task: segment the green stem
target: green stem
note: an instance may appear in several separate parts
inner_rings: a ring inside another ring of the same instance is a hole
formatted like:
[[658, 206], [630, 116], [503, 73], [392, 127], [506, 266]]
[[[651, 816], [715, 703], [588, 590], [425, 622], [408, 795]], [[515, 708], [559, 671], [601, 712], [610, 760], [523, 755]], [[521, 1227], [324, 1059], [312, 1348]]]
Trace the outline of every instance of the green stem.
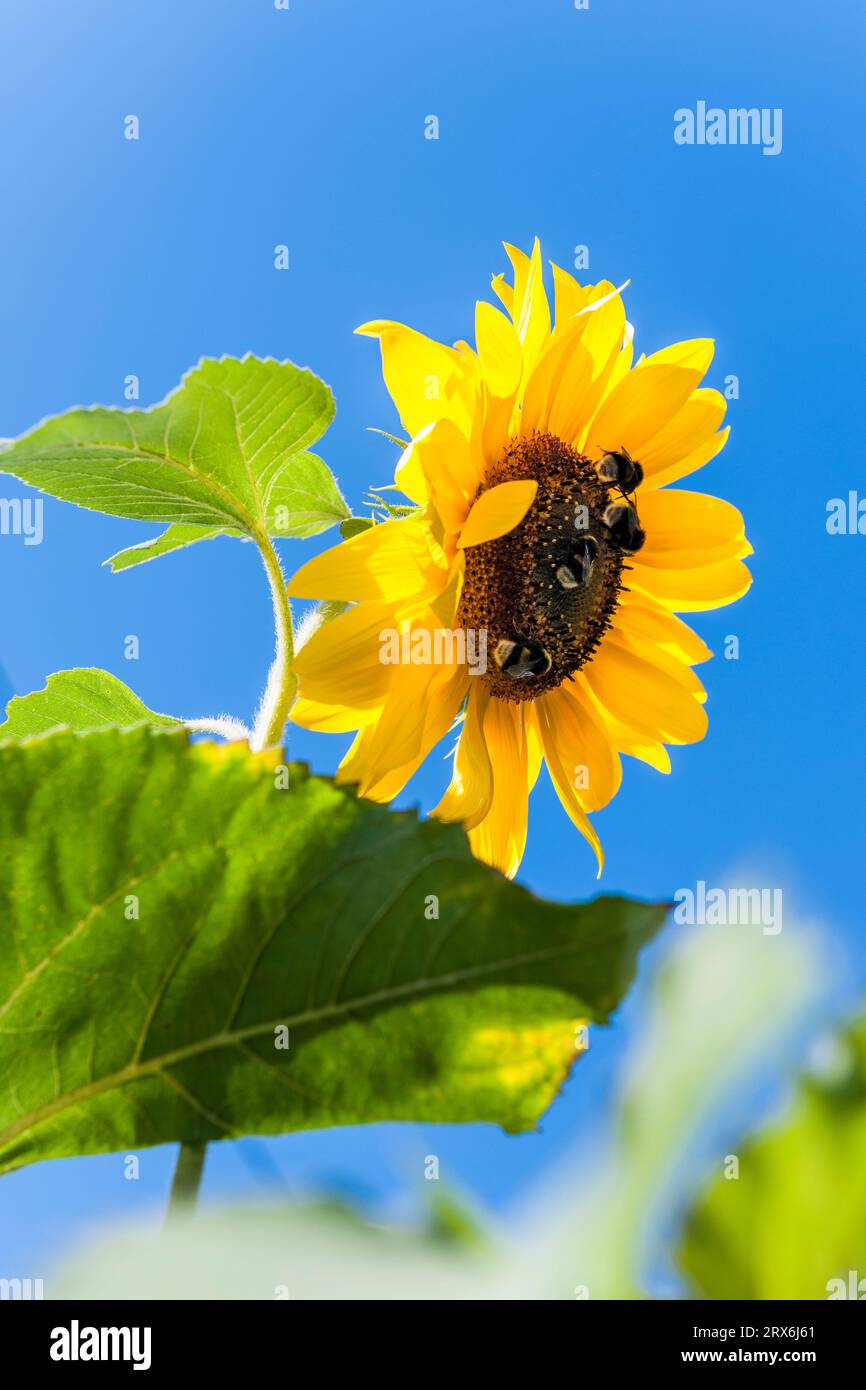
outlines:
[[294, 647], [292, 617], [280, 561], [268, 536], [263, 532], [259, 538], [259, 545], [272, 594], [276, 634], [276, 655], [269, 674], [267, 687], [256, 719], [252, 747], [259, 749], [274, 747], [280, 743], [297, 687], [297, 680], [291, 668], [294, 657]]
[[206, 1146], [205, 1142], [181, 1142], [171, 1188], [166, 1216], [168, 1222], [180, 1215], [190, 1215], [195, 1207], [204, 1165]]

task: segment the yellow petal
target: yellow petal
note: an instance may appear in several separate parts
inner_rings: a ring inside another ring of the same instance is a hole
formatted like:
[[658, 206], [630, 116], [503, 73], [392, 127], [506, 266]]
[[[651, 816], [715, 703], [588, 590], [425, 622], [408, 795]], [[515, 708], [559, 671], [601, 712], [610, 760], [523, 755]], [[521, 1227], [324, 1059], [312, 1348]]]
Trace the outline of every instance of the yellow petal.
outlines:
[[648, 597], [630, 592], [621, 594], [613, 622], [614, 629], [656, 644], [690, 664], [696, 664], [707, 660], [712, 656], [712, 652], [698, 635], [671, 612], [655, 604]]
[[670, 774], [671, 770], [670, 758], [665, 746], [657, 741], [644, 738], [614, 719], [610, 712], [601, 705], [593, 694], [582, 674], [578, 674], [574, 683], [579, 686], [584, 699], [591, 707], [596, 717], [603, 726], [614, 746], [622, 754], [634, 757], [664, 774]]
[[700, 493], [667, 489], [637, 495], [641, 524], [646, 532], [646, 542], [635, 558], [635, 565], [683, 569], [713, 564], [724, 560], [742, 558], [751, 550], [746, 541], [743, 517], [738, 509], [728, 502]]
[[514, 292], [513, 288], [505, 279], [504, 275], [499, 274], [492, 277], [491, 284], [492, 289], [502, 303], [507, 313], [513, 317], [514, 297]]
[[705, 708], [681, 682], [616, 641], [613, 634], [608, 634], [596, 656], [584, 669], [585, 678], [596, 697], [615, 719], [648, 740], [677, 744], [699, 741], [706, 734], [707, 718]]
[[585, 439], [586, 450], [593, 455], [624, 446], [642, 463], [642, 449], [681, 409], [698, 386], [703, 374], [702, 365], [704, 358], [695, 350], [698, 366], [682, 366], [674, 363], [645, 361], [626, 374], [603, 401]]
[[478, 825], [469, 831], [469, 839], [473, 854], [511, 878], [516, 873], [525, 847], [528, 813], [528, 781], [527, 748], [520, 704], [494, 699], [489, 700], [484, 716], [483, 731], [493, 770], [493, 793], [488, 813]]
[[423, 474], [428, 495], [447, 532], [458, 533], [468, 517], [480, 481], [470, 442], [452, 421], [443, 419], [421, 432], [411, 447], [415, 450]]
[[569, 319], [580, 312], [589, 301], [591, 287], [583, 287], [567, 272], [556, 264], [551, 263], [554, 282], [554, 305], [555, 311], [554, 320], [557, 333], [565, 328]]
[[415, 441], [411, 441], [402, 452], [395, 469], [394, 479], [395, 487], [419, 506], [423, 506], [428, 500], [427, 486], [419, 454], [415, 446]]
[[478, 355], [484, 376], [494, 396], [505, 397], [513, 394], [519, 386], [523, 368], [523, 355], [519, 338], [511, 321], [492, 305], [482, 301], [476, 304], [476, 339]]
[[359, 730], [353, 742], [339, 765], [334, 779], [338, 785], [355, 785], [361, 781], [366, 763], [370, 742], [375, 732], [374, 725]]
[[730, 432], [728, 427], [719, 432], [706, 437], [698, 447], [688, 453], [680, 454], [675, 463], [659, 469], [645, 479], [643, 486], [644, 496], [650, 491], [681, 479], [697, 471], [718, 455], [727, 442]]
[[318, 732], [341, 733], [352, 732], [368, 724], [375, 724], [379, 713], [379, 707], [373, 706], [363, 709], [352, 707], [341, 702], [330, 703], [309, 699], [302, 695], [297, 698], [290, 711], [290, 720], [301, 727]]
[[614, 355], [605, 385], [605, 396], [610, 395], [632, 369], [633, 357], [633, 340], [627, 336], [619, 352]]
[[385, 599], [398, 600], [425, 591], [438, 592], [447, 581], [450, 573], [437, 560], [429, 531], [422, 521], [413, 517], [397, 520], [390, 520], [374, 526], [305, 563], [288, 582], [287, 592], [292, 597], [344, 601]]
[[550, 312], [543, 281], [543, 269], [538, 238], [535, 238], [531, 257], [505, 242], [505, 248], [514, 268], [515, 281], [512, 317], [523, 349], [524, 369], [523, 379], [525, 384], [550, 334]]
[[527, 763], [528, 789], [531, 793], [537, 781], [543, 761], [543, 746], [537, 718], [533, 704], [527, 702], [524, 706], [524, 729], [527, 746]]
[[[375, 725], [362, 728], [337, 769], [335, 780], [338, 785], [355, 785], [362, 781], [368, 761], [370, 747], [375, 736]], [[368, 787], [364, 794], [369, 799], [379, 802], [388, 802], [399, 794], [417, 769], [420, 759], [416, 759], [410, 763], [389, 769], [378, 781]]]
[[[578, 315], [559, 334], [549, 339], [536, 364], [527, 382], [520, 413], [520, 434], [526, 437], [536, 430], [547, 430], [552, 403], [556, 400], [564, 374], [571, 366], [572, 359], [587, 325], [587, 317]], [[591, 362], [590, 355], [585, 350], [581, 361]]]
[[637, 593], [645, 593], [666, 607], [678, 612], [705, 611], [724, 606], [742, 597], [748, 590], [752, 581], [751, 573], [741, 561], [732, 559], [701, 567], [691, 567], [683, 570], [645, 566], [638, 572], [636, 567], [629, 577], [629, 586]]
[[488, 813], [493, 793], [493, 772], [483, 732], [483, 720], [490, 697], [486, 687], [474, 679], [471, 683], [466, 713], [455, 751], [452, 780], [441, 801], [430, 814], [444, 821], [462, 821], [467, 830], [474, 828]]
[[382, 661], [382, 634], [397, 626], [393, 608], [383, 603], [370, 602], [358, 604], [319, 627], [294, 657], [293, 668], [301, 681], [301, 693], [306, 700], [334, 706], [342, 704], [356, 710], [382, 705], [390, 688], [394, 667]]
[[605, 280], [590, 288], [587, 303], [581, 312], [587, 317], [587, 326], [584, 336], [593, 353], [597, 373], [603, 369], [612, 353], [620, 350], [625, 337], [626, 321], [624, 304], [619, 292], [612, 282]]
[[477, 545], [497, 538], [508, 533], [521, 522], [535, 499], [538, 485], [536, 480], [515, 480], [500, 484], [483, 492], [474, 503], [461, 532], [458, 544], [461, 548]]
[[693, 393], [683, 407], [643, 446], [640, 458], [644, 471], [643, 492], [662, 487], [683, 477], [703, 466], [720, 451], [728, 437], [728, 429], [717, 434], [724, 419], [726, 403], [721, 393], [709, 388], [700, 388]]
[[585, 326], [559, 381], [549, 412], [549, 430], [570, 444], [580, 447], [595, 412], [621, 357], [625, 331], [625, 312], [623, 303], [611, 282], [602, 282], [593, 288], [590, 303], [600, 306], [584, 314]]
[[575, 444], [583, 429], [587, 426], [592, 410], [593, 392], [600, 393], [603, 387], [594, 377], [596, 363], [591, 347], [581, 340], [585, 334], [581, 334], [580, 339], [573, 345], [557, 381], [555, 390], [550, 393], [546, 410], [547, 427], [551, 433], [569, 444]]
[[563, 729], [564, 720], [558, 725], [558, 718], [561, 713], [561, 701], [551, 701], [548, 694], [536, 701], [538, 722], [544, 749], [545, 760], [555, 789], [562, 805], [571, 820], [592, 847], [596, 855], [600, 878], [604, 860], [599, 838], [587, 815], [582, 802], [582, 794], [578, 792], [575, 783], [575, 769], [571, 761], [574, 752], [569, 745], [564, 753], [561, 740], [574, 732], [573, 728]]
[[514, 393], [504, 397], [494, 396], [485, 385], [483, 396], [483, 404], [484, 415], [481, 442], [481, 454], [483, 459], [499, 459], [504, 452], [510, 431], [510, 423], [514, 409], [515, 399]]
[[702, 378], [708, 370], [714, 356], [715, 344], [713, 339], [705, 338], [698, 338], [690, 340], [684, 340], [643, 358], [639, 369], [643, 370], [658, 365], [675, 365], [695, 371]]
[[627, 632], [618, 628], [610, 633], [608, 639], [623, 648], [633, 652], [657, 671], [664, 673], [679, 685], [681, 689], [701, 704], [706, 703], [707, 693], [697, 674], [686, 661], [663, 646], [636, 632]]
[[408, 434], [414, 437], [422, 428], [445, 414], [468, 427], [473, 413], [473, 403], [459, 352], [400, 324], [382, 321], [362, 325], [358, 333], [379, 338], [385, 382]]
[[595, 716], [590, 702], [584, 698], [581, 688], [576, 682], [566, 681], [562, 686], [547, 693], [541, 702], [548, 713], [550, 727], [545, 740], [545, 751], [553, 740], [563, 767], [570, 770], [571, 782], [584, 811], [594, 811], [606, 806], [618, 791], [621, 781], [621, 765], [601, 722]]
[[[404, 665], [398, 668], [396, 677], [369, 742], [359, 787], [360, 794], [375, 799], [388, 799], [397, 793], [391, 789], [395, 773], [399, 773], [401, 787], [449, 729], [458, 711], [469, 680], [464, 666]], [[388, 787], [390, 795], [382, 797], [382, 784]]]

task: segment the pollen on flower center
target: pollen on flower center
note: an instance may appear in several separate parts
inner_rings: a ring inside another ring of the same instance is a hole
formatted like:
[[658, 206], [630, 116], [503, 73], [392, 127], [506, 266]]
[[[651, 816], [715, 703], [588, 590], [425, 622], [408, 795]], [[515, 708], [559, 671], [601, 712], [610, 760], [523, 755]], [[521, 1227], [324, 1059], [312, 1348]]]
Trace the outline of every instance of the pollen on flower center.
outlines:
[[591, 659], [611, 621], [621, 589], [625, 552], [613, 539], [603, 516], [611, 500], [611, 485], [602, 480], [591, 461], [551, 434], [540, 433], [512, 442], [501, 460], [488, 470], [482, 490], [513, 479], [534, 479], [539, 483], [535, 501], [520, 524], [505, 536], [467, 549], [465, 575], [458, 617], [460, 627], [487, 632], [488, 666], [484, 679], [496, 697], [513, 701], [532, 700], [568, 679]]

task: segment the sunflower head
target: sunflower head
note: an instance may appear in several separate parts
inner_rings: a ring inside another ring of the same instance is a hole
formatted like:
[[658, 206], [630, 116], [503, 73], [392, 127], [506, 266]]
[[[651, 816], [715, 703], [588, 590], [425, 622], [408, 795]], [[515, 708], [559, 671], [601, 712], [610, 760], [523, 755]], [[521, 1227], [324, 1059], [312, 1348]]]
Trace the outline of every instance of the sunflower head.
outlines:
[[291, 716], [305, 727], [357, 735], [338, 775], [375, 800], [394, 797], [456, 720], [460, 722], [451, 782], [433, 815], [465, 823], [474, 852], [511, 875], [525, 846], [528, 796], [544, 761], [564, 808], [601, 858], [600, 843], [587, 814], [606, 805], [619, 788], [623, 752], [669, 772], [668, 744], [694, 742], [706, 732], [705, 691], [691, 668], [712, 654], [675, 612], [714, 608], [738, 598], [751, 581], [742, 559], [751, 552], [738, 510], [724, 501], [668, 486], [703, 466], [725, 445], [724, 399], [700, 384], [713, 355], [710, 340], [685, 341], [633, 362], [633, 336], [619, 291], [607, 282], [585, 287], [554, 265], [554, 315], [550, 310], [537, 241], [530, 257], [509, 246], [514, 284], [498, 275], [492, 284], [505, 312], [484, 301], [475, 307], [475, 345], [445, 346], [392, 321], [371, 323], [358, 330], [380, 340], [385, 379], [410, 439], [395, 469], [395, 487], [413, 503], [413, 511], [370, 528], [303, 566], [289, 583], [291, 595], [347, 603], [347, 609], [317, 630], [295, 658], [301, 693]]

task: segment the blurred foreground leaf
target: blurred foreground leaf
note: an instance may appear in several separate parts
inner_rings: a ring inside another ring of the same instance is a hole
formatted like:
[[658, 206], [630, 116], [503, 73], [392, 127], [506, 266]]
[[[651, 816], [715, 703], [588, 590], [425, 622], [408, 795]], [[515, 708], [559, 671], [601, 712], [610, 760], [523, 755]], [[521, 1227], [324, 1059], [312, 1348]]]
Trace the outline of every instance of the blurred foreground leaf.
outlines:
[[652, 977], [649, 999], [617, 1092], [610, 1143], [595, 1159], [590, 1178], [573, 1186], [571, 1198], [564, 1182], [542, 1205], [550, 1239], [548, 1252], [540, 1263], [561, 1289], [582, 1286], [592, 1299], [644, 1298], [661, 1273], [650, 1259], [659, 1234], [681, 1218], [683, 1197], [695, 1184], [695, 1142], [736, 1088], [770, 1068], [780, 1041], [797, 1027], [821, 980], [821, 963], [808, 940], [791, 928], [782, 935], [765, 936], [748, 927], [703, 926], [669, 938], [669, 948]]
[[0, 742], [0, 1066], [9, 1083], [0, 1094], [0, 1171], [36, 1160], [181, 1140], [198, 1141], [381, 1120], [494, 1122], [513, 1132], [531, 1128], [555, 1095], [583, 1043], [580, 1020], [605, 1021], [633, 979], [638, 951], [664, 921], [665, 907], [606, 897], [578, 907], [543, 902], [473, 859], [462, 830], [369, 803], [296, 765], [287, 770], [278, 752], [251, 755], [245, 745], [190, 745], [184, 732], [138, 728]]
[[44, 1284], [47, 1298], [293, 1300], [386, 1300], [390, 1301], [477, 1300], [526, 1296], [521, 1267], [504, 1259], [500, 1248], [444, 1242], [434, 1230], [394, 1230], [372, 1225], [347, 1210], [321, 1204], [204, 1210], [194, 1219], [181, 1219], [164, 1228], [127, 1224], [91, 1238]]
[[835, 1039], [824, 1042], [821, 1074], [802, 1079], [794, 1103], [783, 1119], [735, 1148], [739, 1176], [719, 1179], [703, 1194], [690, 1213], [680, 1253], [680, 1262], [698, 1294], [711, 1299], [789, 1299], [866, 1298], [866, 1018]]

